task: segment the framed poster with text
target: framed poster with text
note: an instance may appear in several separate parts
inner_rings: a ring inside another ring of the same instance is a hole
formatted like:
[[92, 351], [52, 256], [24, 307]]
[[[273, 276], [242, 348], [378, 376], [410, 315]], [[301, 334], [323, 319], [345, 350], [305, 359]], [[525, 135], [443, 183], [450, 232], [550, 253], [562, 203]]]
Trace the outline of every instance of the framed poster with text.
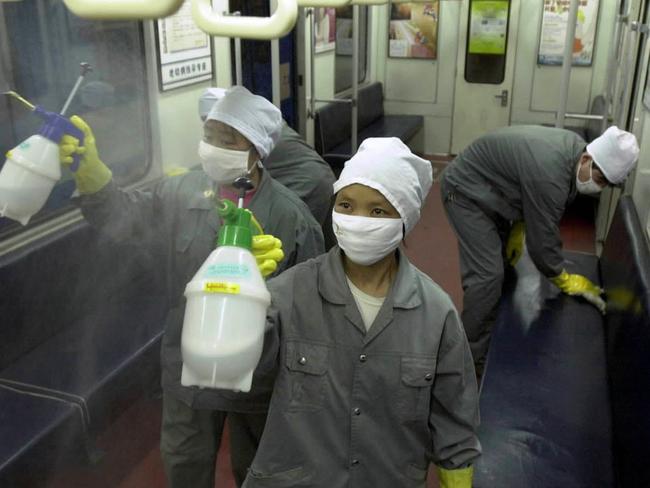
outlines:
[[156, 39], [158, 55], [160, 91], [165, 91], [203, 81], [212, 79], [213, 72], [212, 46], [210, 37], [196, 26], [192, 18], [190, 1], [186, 0], [178, 11], [173, 15], [156, 21]]
[[[537, 62], [541, 65], [561, 65], [563, 58], [570, 0], [544, 0], [542, 21]], [[580, 0], [579, 4], [575, 36], [573, 44], [573, 66], [588, 66], [592, 64], [597, 25], [599, 5], [599, 0]]]

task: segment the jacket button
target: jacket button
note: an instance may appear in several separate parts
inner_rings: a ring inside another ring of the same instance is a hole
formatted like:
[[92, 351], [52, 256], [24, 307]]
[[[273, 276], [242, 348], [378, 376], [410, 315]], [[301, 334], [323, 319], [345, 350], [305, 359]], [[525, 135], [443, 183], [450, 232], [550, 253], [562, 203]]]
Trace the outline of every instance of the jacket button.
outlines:
[[425, 376], [425, 380], [427, 381], [431, 381], [433, 378], [433, 377], [431, 373], [427, 373]]
[[304, 357], [300, 357], [299, 362], [298, 360], [299, 364], [304, 365], [308, 362], [307, 361], [306, 357], [302, 356]]
[[353, 413], [358, 416], [359, 414], [360, 416], [361, 412], [360, 408], [356, 407], [358, 408], [354, 408]]
[[357, 459], [352, 459], [351, 461], [351, 465], [353, 466], [357, 466], [359, 464], [359, 460]]
[[367, 358], [368, 357], [364, 354], [361, 354], [359, 357], [360, 362], [366, 362]]

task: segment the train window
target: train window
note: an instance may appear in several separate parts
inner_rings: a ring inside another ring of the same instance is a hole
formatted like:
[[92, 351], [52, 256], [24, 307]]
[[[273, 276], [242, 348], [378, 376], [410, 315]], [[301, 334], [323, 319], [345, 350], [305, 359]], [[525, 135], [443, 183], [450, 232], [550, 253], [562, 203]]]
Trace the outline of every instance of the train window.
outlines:
[[[336, 45], [335, 68], [335, 93], [339, 93], [352, 87], [352, 7], [348, 6], [336, 9]], [[360, 5], [359, 10], [359, 83], [365, 81], [367, 69], [368, 23], [368, 8]]]
[[506, 53], [509, 22], [509, 0], [471, 0], [469, 12], [465, 62], [465, 80], [469, 83], [499, 84], [503, 82], [505, 74]]
[[[146, 173], [150, 162], [150, 145], [143, 32], [141, 23], [123, 21], [103, 22], [83, 20], [71, 14], [61, 0], [34, 0], [0, 4], [0, 91], [14, 90], [33, 103], [53, 112], [60, 111], [79, 75], [81, 61], [90, 63], [92, 70], [84, 80], [66, 115], [77, 114], [86, 120], [98, 136], [98, 148], [103, 161], [112, 168], [115, 181], [122, 186], [141, 179]], [[4, 154], [38, 131], [42, 121], [22, 104], [4, 95], [0, 101], [0, 154]], [[30, 220], [30, 227], [72, 209], [70, 197], [74, 190], [74, 183], [68, 170], [64, 170], [61, 180], [55, 187], [44, 208]], [[19, 233], [24, 227], [6, 218], [0, 218], [0, 239]]]

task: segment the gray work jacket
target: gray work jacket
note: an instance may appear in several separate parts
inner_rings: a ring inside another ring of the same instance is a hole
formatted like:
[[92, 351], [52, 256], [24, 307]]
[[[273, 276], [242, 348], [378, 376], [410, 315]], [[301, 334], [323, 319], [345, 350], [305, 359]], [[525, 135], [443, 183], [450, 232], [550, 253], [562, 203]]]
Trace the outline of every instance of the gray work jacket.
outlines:
[[445, 171], [445, 178], [456, 190], [474, 201], [489, 214], [495, 214], [508, 221], [524, 220], [526, 225], [526, 244], [530, 255], [537, 268], [547, 277], [557, 276], [563, 269], [562, 245], [559, 230], [559, 223], [567, 205], [576, 197], [575, 181], [578, 161], [586, 146], [585, 141], [576, 134], [568, 130], [538, 126], [513, 126], [500, 129], [477, 139], [458, 155]]
[[269, 170], [271, 176], [296, 193], [307, 205], [318, 222], [322, 225], [331, 209], [330, 207], [335, 177], [331, 168], [312, 147], [307, 144], [298, 134], [285, 124], [283, 128], [281, 137], [271, 153], [264, 161], [264, 167]]
[[[117, 240], [134, 240], [149, 247], [165, 264], [169, 305], [161, 354], [163, 388], [194, 408], [206, 408], [230, 411], [265, 412], [272, 388], [272, 377], [254, 378], [253, 388], [254, 394], [244, 396], [227, 391], [181, 387], [180, 383], [181, 365], [180, 340], [185, 307], [184, 288], [215, 247], [217, 233], [220, 226], [220, 219], [215, 209], [215, 194], [211, 180], [201, 171], [191, 171], [183, 175], [162, 180], [150, 191], [123, 191], [111, 182], [98, 193], [81, 197], [82, 211], [89, 222]], [[293, 192], [271, 178], [263, 171], [260, 183], [249, 207], [267, 233], [282, 239], [285, 258], [280, 264], [277, 273], [324, 252], [322, 232], [306, 206]]]
[[278, 372], [264, 433], [244, 488], [308, 487], [313, 488], [365, 488], [424, 487], [429, 461], [448, 469], [464, 466], [476, 459], [481, 452], [476, 430], [479, 422], [477, 385], [470, 350], [456, 311], [450, 299], [433, 281], [411, 265], [403, 253], [398, 252], [399, 268], [392, 288], [368, 333], [346, 282], [339, 249], [336, 245], [329, 253], [292, 268], [268, 283], [273, 298], [268, 317], [270, 328], [260, 369], [270, 370], [277, 364]]

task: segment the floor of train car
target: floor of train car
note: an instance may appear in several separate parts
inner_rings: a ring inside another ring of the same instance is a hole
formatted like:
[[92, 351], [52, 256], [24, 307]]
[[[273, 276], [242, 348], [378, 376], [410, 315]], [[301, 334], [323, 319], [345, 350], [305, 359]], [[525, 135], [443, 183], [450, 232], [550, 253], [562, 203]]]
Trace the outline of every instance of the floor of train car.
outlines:
[[[166, 486], [158, 447], [161, 403], [159, 399], [142, 398], [121, 415], [98, 439], [98, 447], [106, 453], [102, 461], [98, 466], [91, 467], [71, 465], [61, 467], [44, 479], [37, 480], [32, 486], [51, 488], [161, 488]], [[459, 275], [458, 255], [454, 236], [446, 220], [439, 196], [439, 186], [436, 182], [433, 187], [419, 223], [406, 241], [406, 252], [412, 261], [435, 280], [450, 294], [456, 305], [460, 310], [462, 297]], [[568, 212], [561, 226], [563, 241], [566, 249], [588, 252], [594, 252], [593, 208], [589, 201], [578, 200]], [[216, 488], [234, 488], [235, 484], [230, 473], [230, 461], [227, 428], [218, 457]], [[439, 487], [432, 468], [427, 488]], [[434, 160], [437, 175], [445, 163]]]

